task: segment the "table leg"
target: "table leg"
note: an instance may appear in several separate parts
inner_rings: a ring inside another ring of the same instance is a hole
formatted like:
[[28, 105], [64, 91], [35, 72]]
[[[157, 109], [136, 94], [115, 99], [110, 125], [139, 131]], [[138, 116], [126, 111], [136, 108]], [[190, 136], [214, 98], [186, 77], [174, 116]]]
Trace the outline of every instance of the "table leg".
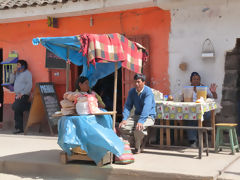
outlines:
[[[170, 132], [170, 128], [166, 128], [166, 136], [167, 142], [167, 146], [170, 146], [171, 145]], [[170, 125], [170, 120], [166, 120], [166, 125], [170, 126], [168, 125]]]
[[[198, 134], [199, 138], [198, 136], [199, 142], [199, 157], [201, 160], [201, 156], [203, 149], [203, 139], [202, 130], [198, 130]], [[202, 123], [201, 119], [199, 120], [198, 121], [198, 127], [202, 127]]]
[[199, 141], [199, 159], [203, 158], [202, 157], [203, 145], [203, 130], [198, 130], [198, 134], [199, 138], [198, 137]]
[[[160, 134], [160, 138], [159, 136], [160, 142], [160, 146], [163, 146], [164, 143], [163, 142], [164, 129], [162, 128], [159, 129]], [[160, 119], [160, 125], [163, 125], [164, 120]]]
[[208, 131], [206, 129], [205, 133], [206, 143], [206, 154], [208, 157], [209, 152], [208, 145]]
[[215, 146], [215, 110], [212, 110], [211, 113], [211, 125], [212, 129], [211, 138], [211, 147], [214, 148]]
[[201, 127], [202, 127], [202, 121], [200, 120], [198, 120], [198, 126]]
[[[174, 145], [177, 145], [179, 141], [178, 140], [178, 129], [174, 129]], [[177, 126], [178, 124], [177, 120], [174, 120], [174, 126]]]
[[[183, 144], [183, 129], [180, 129], [180, 143]], [[182, 126], [183, 126], [183, 121], [181, 121], [183, 120], [179, 121], [179, 125]]]

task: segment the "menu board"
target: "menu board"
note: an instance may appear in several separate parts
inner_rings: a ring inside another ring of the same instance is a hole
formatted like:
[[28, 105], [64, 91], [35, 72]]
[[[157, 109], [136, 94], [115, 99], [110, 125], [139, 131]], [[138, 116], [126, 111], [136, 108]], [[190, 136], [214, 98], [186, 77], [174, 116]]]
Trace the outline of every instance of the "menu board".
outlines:
[[36, 86], [35, 86], [33, 99], [31, 107], [29, 114], [28, 121], [25, 128], [24, 133], [25, 134], [26, 134], [30, 126], [34, 125], [35, 124], [39, 124], [40, 126], [39, 132], [42, 126], [46, 123], [48, 124], [50, 132], [52, 135], [57, 134], [57, 127], [58, 121], [60, 117], [52, 116], [54, 115], [56, 111], [60, 111], [60, 107], [54, 86], [55, 85], [51, 82], [43, 82], [39, 83], [36, 83]]
[[65, 69], [66, 67], [66, 61], [55, 55], [55, 54], [48, 50], [46, 50], [46, 60], [45, 67], [51, 69]]
[[52, 126], [56, 126], [58, 122], [59, 117], [54, 117], [52, 116], [55, 112], [60, 111], [60, 105], [58, 101], [58, 100], [54, 86], [54, 84], [50, 82], [46, 82], [44, 83], [38, 83], [38, 84], [40, 91], [41, 96], [43, 101], [46, 113], [48, 117], [49, 123]]

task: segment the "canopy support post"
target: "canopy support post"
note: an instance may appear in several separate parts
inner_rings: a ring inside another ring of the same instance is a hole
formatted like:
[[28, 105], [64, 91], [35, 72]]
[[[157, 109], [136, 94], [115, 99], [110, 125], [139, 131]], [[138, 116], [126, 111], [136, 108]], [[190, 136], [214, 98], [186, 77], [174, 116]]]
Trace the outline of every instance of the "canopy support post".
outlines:
[[114, 111], [113, 116], [113, 129], [115, 129], [116, 116], [117, 112], [116, 109], [117, 109], [116, 105], [117, 107], [117, 88], [118, 72], [118, 64], [116, 61], [115, 66], [114, 81], [114, 87], [113, 102], [113, 113]]
[[67, 48], [67, 55], [66, 68], [66, 92], [69, 91], [69, 73], [70, 69], [69, 56], [69, 48]]

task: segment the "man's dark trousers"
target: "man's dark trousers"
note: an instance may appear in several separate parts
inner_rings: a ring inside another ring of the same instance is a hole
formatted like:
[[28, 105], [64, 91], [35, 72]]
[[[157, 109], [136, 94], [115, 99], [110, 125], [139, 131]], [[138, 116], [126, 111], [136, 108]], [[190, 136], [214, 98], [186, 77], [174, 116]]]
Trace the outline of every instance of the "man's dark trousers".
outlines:
[[23, 131], [23, 113], [24, 111], [28, 111], [30, 108], [29, 96], [27, 95], [23, 95], [21, 98], [17, 99], [16, 98], [14, 104], [13, 102], [12, 108], [14, 111], [15, 127], [15, 129]]

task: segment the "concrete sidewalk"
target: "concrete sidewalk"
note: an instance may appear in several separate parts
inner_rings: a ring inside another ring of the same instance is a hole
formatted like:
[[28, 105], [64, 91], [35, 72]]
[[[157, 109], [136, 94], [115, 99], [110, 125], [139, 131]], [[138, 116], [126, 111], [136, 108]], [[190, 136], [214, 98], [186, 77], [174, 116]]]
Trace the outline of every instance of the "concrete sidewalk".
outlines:
[[111, 179], [125, 179], [123, 180], [142, 179], [202, 179], [240, 179], [240, 153], [236, 153], [236, 155], [230, 155], [230, 150], [225, 152], [217, 153], [212, 153], [207, 157], [205, 153], [203, 153], [203, 159], [197, 159], [198, 149], [181, 148], [166, 150], [147, 149], [142, 153], [135, 156], [135, 163], [127, 165], [107, 165], [101, 168], [97, 167], [94, 163], [74, 162], [69, 163], [66, 165], [60, 163], [59, 154], [61, 150], [57, 143], [57, 137], [21, 135], [0, 134], [0, 173], [18, 175], [23, 178], [30, 177], [45, 179], [73, 179], [77, 178], [84, 179], [104, 179], [102, 180]]

